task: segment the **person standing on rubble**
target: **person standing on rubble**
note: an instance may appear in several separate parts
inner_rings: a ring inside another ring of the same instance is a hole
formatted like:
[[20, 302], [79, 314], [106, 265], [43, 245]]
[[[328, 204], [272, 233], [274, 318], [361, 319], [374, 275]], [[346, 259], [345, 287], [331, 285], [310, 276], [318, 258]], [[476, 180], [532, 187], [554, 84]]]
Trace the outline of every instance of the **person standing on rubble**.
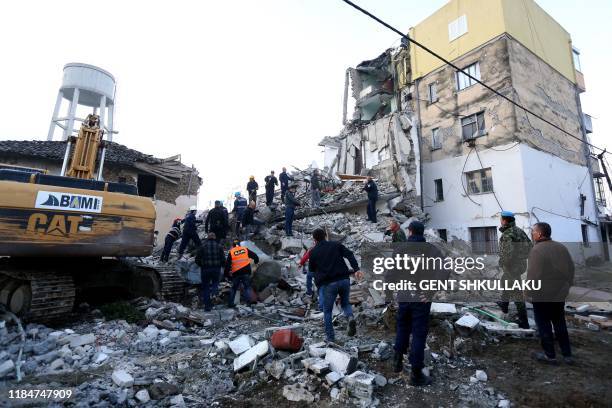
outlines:
[[256, 203], [252, 200], [244, 212], [242, 220], [242, 225], [245, 229], [245, 238], [248, 239], [251, 234], [258, 234], [260, 227], [265, 223], [255, 218], [255, 214], [259, 211], [256, 208]]
[[549, 224], [542, 222], [534, 224], [532, 231], [532, 238], [535, 245], [529, 253], [527, 275], [527, 279], [541, 282], [540, 291], [527, 291], [526, 295], [533, 305], [534, 316], [544, 352], [532, 352], [532, 357], [541, 362], [552, 364], [557, 364], [554, 342], [556, 337], [565, 363], [570, 365], [574, 363], [565, 318], [565, 300], [574, 281], [575, 266], [567, 248], [563, 245], [551, 239], [551, 228]]
[[166, 235], [165, 239], [165, 243], [160, 260], [163, 262], [168, 262], [169, 256], [173, 245], [175, 241], [179, 239], [181, 235], [181, 220], [182, 219], [178, 218], [173, 221], [172, 227]]
[[281, 201], [284, 205], [285, 199], [285, 195], [289, 187], [289, 181], [291, 181], [294, 179], [290, 176], [289, 176], [285, 167], [284, 168], [283, 166], [282, 171], [279, 175], [280, 186], [281, 190]]
[[234, 215], [235, 228], [235, 232], [236, 236], [240, 236], [240, 230], [243, 216], [245, 211], [248, 206], [247, 200], [243, 197], [242, 197], [240, 192], [235, 192], [234, 196], [235, 196], [232, 212]]
[[217, 242], [219, 242], [227, 237], [227, 233], [228, 227], [228, 217], [220, 200], [215, 200], [215, 207], [208, 212], [205, 222], [205, 233], [211, 232], [215, 233]]
[[257, 181], [256, 183], [255, 178], [254, 176], [250, 176], [246, 188], [248, 192], [249, 197], [249, 201], [252, 201], [257, 202], [257, 191], [259, 187]]
[[235, 307], [234, 299], [237, 292], [242, 285], [243, 295], [249, 304], [253, 302], [253, 298], [251, 288], [251, 269], [250, 260], [252, 259], [256, 265], [260, 262], [256, 253], [241, 245], [239, 240], [234, 240], [233, 247], [228, 253], [225, 265], [225, 274], [231, 278], [231, 289], [228, 303], [228, 307], [232, 308]]
[[191, 206], [185, 218], [181, 221], [183, 224], [183, 233], [178, 253], [180, 259], [183, 255], [184, 251], [190, 242], [193, 241], [194, 244], [198, 249], [201, 245], [201, 241], [198, 235], [197, 230], [197, 225], [202, 224], [202, 220], [196, 218], [197, 206]]
[[320, 207], [320, 199], [321, 181], [321, 177], [318, 169], [315, 169], [312, 174], [310, 183], [311, 189], [312, 207], [316, 208]]
[[268, 207], [272, 205], [274, 196], [274, 192], [275, 188], [278, 184], [278, 181], [274, 174], [274, 173], [273, 169], [270, 174], [271, 175], [266, 176], [264, 180], [265, 184], [266, 196], [266, 204]]
[[[320, 288], [323, 299], [324, 325], [327, 342], [335, 342], [335, 337], [332, 318], [333, 306], [337, 297], [340, 296], [341, 307], [348, 322], [347, 335], [352, 336], [356, 335], [356, 323], [349, 300], [350, 296], [350, 275], [354, 273], [358, 280], [363, 279], [363, 273], [359, 270], [359, 266], [353, 253], [343, 245], [337, 242], [326, 240], [326, 232], [318, 227], [313, 233], [315, 245], [310, 254], [309, 261], [309, 269], [313, 271], [316, 285]], [[354, 272], [349, 271], [344, 259], [348, 260]]]
[[[394, 349], [395, 353], [393, 361], [393, 371], [399, 373], [403, 371], [403, 356], [407, 353], [410, 341], [410, 348], [409, 359], [411, 367], [410, 383], [414, 386], [425, 386], [431, 384], [431, 378], [425, 375], [422, 370], [424, 366], [424, 353], [429, 324], [429, 318], [433, 293], [429, 292], [403, 290], [397, 292], [398, 308], [396, 317], [397, 327]], [[434, 246], [426, 242], [424, 235], [424, 224], [418, 221], [412, 221], [408, 228], [409, 232], [406, 247], [401, 249], [413, 256], [424, 256], [428, 259], [442, 258], [442, 253]], [[410, 279], [418, 289], [418, 281], [425, 279], [434, 279], [443, 278], [440, 269], [426, 269], [422, 266], [410, 272]], [[432, 268], [437, 268], [435, 261]], [[403, 274], [397, 278], [402, 279]]]
[[392, 220], [390, 223], [389, 228], [385, 231], [385, 235], [391, 235], [392, 237], [392, 242], [406, 242], [407, 238], [405, 233], [402, 229], [400, 225], [396, 220]]
[[368, 200], [367, 209], [368, 221], [375, 223], [377, 222], [376, 208], [376, 203], [378, 199], [378, 188], [372, 177], [368, 175], [367, 180], [363, 190], [367, 192]]
[[220, 273], [221, 268], [225, 266], [225, 257], [223, 249], [216, 240], [216, 236], [214, 232], [210, 232], [203, 244], [199, 249], [194, 261], [201, 269], [201, 279], [202, 283], [201, 294], [201, 301], [206, 312], [212, 310], [211, 292], [214, 295], [219, 283]]
[[[501, 280], [506, 282], [507, 286], [512, 286], [514, 282], [521, 279], [521, 275], [526, 271], [527, 265], [527, 261], [532, 245], [526, 233], [520, 228], [516, 226], [514, 213], [510, 211], [502, 211], [500, 221], [501, 225], [499, 229], [502, 235], [499, 240], [499, 265], [502, 269], [503, 273]], [[518, 290], [516, 291], [503, 291], [501, 295], [501, 301], [497, 303], [504, 314], [508, 314], [510, 301], [513, 301], [517, 310], [519, 327], [523, 329], [529, 329], [527, 311], [522, 293]]]
[[295, 199], [296, 185], [294, 184], [289, 187], [289, 191], [286, 194], [285, 199], [286, 197], [285, 210], [285, 230], [286, 236], [293, 236], [292, 229], [293, 220], [295, 212], [295, 207], [300, 206], [300, 203]]

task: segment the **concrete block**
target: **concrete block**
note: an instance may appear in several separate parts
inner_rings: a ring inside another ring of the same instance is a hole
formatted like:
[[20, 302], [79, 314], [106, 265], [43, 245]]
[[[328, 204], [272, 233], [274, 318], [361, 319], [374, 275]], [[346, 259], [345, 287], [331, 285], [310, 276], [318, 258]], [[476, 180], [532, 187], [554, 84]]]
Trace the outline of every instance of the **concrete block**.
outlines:
[[326, 380], [329, 385], [333, 385], [345, 377], [343, 375], [334, 371], [330, 371], [325, 377]]
[[0, 378], [6, 377], [9, 374], [14, 370], [15, 366], [14, 362], [11, 359], [7, 360], [1, 364], [0, 365]]
[[477, 327], [480, 323], [480, 320], [473, 315], [469, 313], [467, 313], [455, 322], [456, 325], [467, 329], [472, 330]]
[[254, 340], [249, 336], [244, 334], [229, 342], [229, 347], [235, 355], [239, 355], [248, 350], [254, 345]]
[[314, 395], [304, 388], [299, 384], [293, 384], [291, 385], [287, 385], [283, 387], [283, 395], [286, 399], [290, 401], [297, 402], [303, 401], [309, 403], [314, 402]]
[[327, 348], [325, 343], [319, 343], [311, 345], [308, 348], [310, 356], [313, 357], [324, 358], [327, 351]]
[[112, 379], [115, 384], [120, 387], [129, 387], [133, 386], [134, 383], [134, 379], [127, 371], [123, 370], [115, 370], [112, 374]]
[[75, 337], [73, 337], [70, 341], [70, 347], [73, 348], [86, 345], [91, 344], [95, 342], [95, 336], [92, 332], [87, 334], [82, 335]]
[[258, 358], [263, 356], [267, 354], [269, 350], [269, 345], [267, 339], [258, 343], [254, 346], [249, 349], [236, 358], [233, 363], [234, 371], [238, 371], [250, 364]]
[[135, 398], [140, 402], [142, 403], [146, 403], [150, 401], [150, 397], [148, 392], [146, 389], [142, 389], [135, 394]]
[[344, 375], [352, 373], [356, 368], [357, 363], [357, 359], [342, 351], [336, 350], [337, 349], [328, 348], [326, 353], [325, 360], [330, 363], [330, 369]]
[[355, 397], [361, 400], [370, 400], [374, 389], [375, 377], [374, 375], [362, 372], [363, 371], [355, 371], [355, 372], [345, 377], [343, 381], [347, 389], [349, 396]]
[[289, 237], [283, 237], [281, 240], [281, 250], [291, 254], [299, 254], [302, 250], [303, 249], [302, 242], [300, 239]]
[[457, 310], [455, 304], [449, 303], [440, 303], [432, 302], [431, 309], [431, 313], [434, 314], [453, 314], [457, 313]]

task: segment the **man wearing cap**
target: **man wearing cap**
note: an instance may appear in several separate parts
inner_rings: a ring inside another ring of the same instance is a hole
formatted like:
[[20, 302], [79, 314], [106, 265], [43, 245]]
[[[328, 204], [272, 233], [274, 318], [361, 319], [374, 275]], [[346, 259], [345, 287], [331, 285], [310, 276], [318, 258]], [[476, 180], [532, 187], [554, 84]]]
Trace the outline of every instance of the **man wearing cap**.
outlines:
[[237, 192], [234, 194], [235, 198], [232, 211], [234, 215], [235, 229], [235, 233], [238, 237], [240, 233], [241, 224], [244, 213], [248, 205], [247, 200], [243, 197], [242, 197], [240, 192]]
[[212, 310], [211, 292], [214, 293], [218, 286], [220, 274], [220, 268], [224, 267], [225, 263], [225, 258], [223, 249], [216, 240], [215, 232], [210, 232], [203, 244], [199, 249], [194, 261], [201, 269], [201, 279], [202, 283], [201, 300], [206, 312]]
[[241, 245], [240, 240], [234, 240], [233, 247], [229, 250], [225, 264], [225, 275], [230, 277], [232, 285], [228, 302], [228, 307], [232, 308], [235, 307], [234, 299], [237, 292], [242, 285], [243, 295], [247, 300], [248, 304], [253, 302], [251, 290], [251, 268], [250, 261], [252, 258], [256, 265], [260, 262], [256, 253]]
[[275, 188], [278, 184], [278, 181], [275, 175], [273, 169], [270, 174], [271, 175], [266, 176], [264, 180], [265, 184], [266, 198], [266, 204], [269, 208], [273, 202], [274, 192]]
[[281, 190], [281, 202], [284, 203], [285, 197], [285, 195], [289, 187], [289, 182], [293, 180], [294, 179], [290, 176], [289, 176], [285, 167], [284, 168], [283, 166], [282, 171], [279, 175], [280, 186]]
[[[531, 242], [526, 233], [520, 228], [516, 226], [514, 213], [510, 211], [502, 211], [500, 221], [501, 225], [499, 229], [501, 236], [499, 240], [499, 267], [502, 268], [503, 274], [501, 280], [506, 282], [506, 286], [512, 286], [516, 280], [520, 280], [527, 267], [527, 259], [532, 246]], [[517, 309], [519, 327], [525, 329], [529, 328], [527, 312], [523, 296], [520, 290], [515, 291], [502, 291], [501, 297], [501, 301], [497, 303], [506, 315], [509, 311], [509, 302], [513, 301]]]
[[222, 201], [216, 200], [215, 203], [215, 207], [208, 212], [205, 222], [205, 232], [215, 232], [217, 242], [220, 242], [221, 240], [226, 238], [228, 227], [228, 219], [222, 205]]
[[296, 206], [300, 206], [300, 203], [295, 199], [296, 185], [294, 184], [289, 187], [289, 191], [286, 193], [285, 200], [285, 232], [287, 236], [293, 236], [292, 231], [292, 225]]
[[[405, 290], [397, 292], [398, 307], [397, 316], [397, 330], [394, 348], [395, 352], [393, 363], [393, 370], [398, 373], [403, 371], [403, 357], [409, 349], [409, 359], [411, 367], [410, 383], [414, 386], [425, 386], [431, 384], [431, 378], [423, 373], [424, 363], [424, 353], [428, 331], [431, 302], [434, 292], [427, 292], [416, 289], [411, 291]], [[399, 256], [401, 251], [410, 256], [425, 257], [429, 259], [442, 258], [442, 253], [434, 246], [426, 242], [424, 235], [424, 224], [418, 221], [412, 221], [408, 227], [409, 235], [407, 242], [397, 249]], [[424, 280], [440, 280], [447, 279], [448, 273], [438, 269], [437, 263], [433, 262], [431, 267], [420, 266], [410, 272], [408, 277], [418, 289], [418, 282]], [[400, 279], [406, 279], [406, 273], [402, 270], [400, 274], [395, 274], [390, 278], [392, 282], [396, 282]]]
[[183, 225], [183, 233], [178, 253], [179, 254], [179, 258], [182, 257], [185, 249], [189, 243], [189, 242], [193, 241], [195, 246], [198, 248], [201, 246], [201, 241], [197, 233], [197, 225], [202, 223], [202, 220], [196, 218], [196, 206], [191, 206], [186, 216], [181, 222]]
[[255, 180], [255, 176], [250, 176], [249, 181], [247, 184], [246, 188], [248, 192], [249, 196], [249, 201], [257, 201], [257, 196], [258, 184]]

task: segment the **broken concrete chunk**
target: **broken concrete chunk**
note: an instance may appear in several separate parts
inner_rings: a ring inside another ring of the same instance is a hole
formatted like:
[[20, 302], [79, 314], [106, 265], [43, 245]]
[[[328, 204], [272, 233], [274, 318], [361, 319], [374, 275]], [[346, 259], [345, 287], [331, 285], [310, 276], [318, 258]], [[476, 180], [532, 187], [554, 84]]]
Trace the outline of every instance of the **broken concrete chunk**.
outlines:
[[15, 366], [14, 362], [11, 359], [7, 360], [1, 364], [0, 365], [0, 378], [6, 377], [9, 374], [14, 370]]
[[148, 389], [149, 394], [151, 398], [155, 400], [163, 398], [171, 395], [175, 395], [180, 392], [179, 388], [175, 385], [167, 382], [159, 382], [151, 385]]
[[146, 389], [142, 389], [135, 394], [135, 398], [140, 402], [142, 403], [146, 403], [150, 401], [150, 397], [148, 392]]
[[325, 377], [326, 380], [329, 385], [333, 385], [339, 381], [344, 377], [343, 375], [334, 371], [330, 371]]
[[142, 332], [143, 335], [148, 339], [154, 339], [158, 336], [159, 332], [159, 329], [153, 325], [148, 325]]
[[283, 237], [281, 240], [281, 250], [291, 254], [298, 254], [302, 251], [303, 247], [302, 241], [300, 239], [289, 237]]
[[384, 387], [387, 383], [388, 382], [386, 378], [383, 376], [379, 374], [375, 375], [375, 384], [380, 387]]
[[266, 364], [265, 368], [266, 372], [276, 379], [280, 379], [285, 371], [286, 367], [285, 363], [281, 361], [274, 361], [274, 362]]
[[488, 380], [488, 377], [485, 371], [481, 370], [476, 370], [475, 377], [478, 381], [485, 382]]
[[304, 388], [299, 384], [293, 384], [291, 385], [287, 385], [283, 387], [283, 395], [286, 399], [290, 401], [297, 402], [303, 401], [309, 403], [314, 402], [314, 395]]
[[328, 347], [325, 357], [325, 361], [329, 362], [331, 370], [339, 373], [344, 375], [352, 373], [355, 369], [357, 364], [357, 359], [344, 352], [334, 349]]
[[380, 232], [372, 232], [364, 234], [364, 237], [368, 239], [367, 240], [374, 242], [383, 242], [384, 240], [384, 233]]
[[231, 341], [228, 344], [230, 348], [234, 354], [239, 355], [248, 350], [254, 345], [254, 340], [249, 336], [244, 334]]
[[172, 406], [181, 407], [185, 406], [185, 402], [183, 397], [181, 393], [170, 398], [170, 403]]
[[469, 313], [467, 313], [455, 322], [456, 325], [467, 329], [472, 330], [477, 327], [480, 323], [480, 320], [473, 315]]
[[374, 387], [375, 376], [371, 374], [365, 373], [361, 371], [356, 371], [344, 378], [344, 383], [350, 396], [355, 397], [366, 403], [371, 400], [372, 395]]
[[238, 371], [245, 367], [254, 361], [258, 358], [263, 356], [267, 354], [269, 350], [269, 345], [267, 339], [258, 343], [254, 346], [249, 349], [236, 358], [235, 358], [233, 363], [234, 371]]
[[87, 334], [82, 335], [75, 337], [73, 337], [70, 341], [70, 347], [73, 348], [86, 345], [91, 344], [95, 342], [95, 336], [92, 332]]
[[65, 363], [63, 359], [61, 358], [59, 358], [55, 360], [49, 365], [49, 369], [52, 371], [59, 370], [59, 369], [64, 367]]
[[310, 345], [308, 350], [311, 357], [315, 357], [322, 358], [324, 357], [327, 351], [326, 343], [322, 342]]
[[449, 303], [440, 303], [432, 302], [431, 307], [431, 313], [434, 314], [453, 314], [457, 313], [457, 310], [455, 304]]
[[127, 371], [123, 370], [115, 370], [112, 375], [112, 379], [115, 384], [120, 387], [129, 387], [133, 386], [134, 382], [134, 379]]
[[108, 355], [102, 352], [99, 352], [94, 355], [93, 363], [97, 364], [101, 364], [103, 362], [108, 359]]

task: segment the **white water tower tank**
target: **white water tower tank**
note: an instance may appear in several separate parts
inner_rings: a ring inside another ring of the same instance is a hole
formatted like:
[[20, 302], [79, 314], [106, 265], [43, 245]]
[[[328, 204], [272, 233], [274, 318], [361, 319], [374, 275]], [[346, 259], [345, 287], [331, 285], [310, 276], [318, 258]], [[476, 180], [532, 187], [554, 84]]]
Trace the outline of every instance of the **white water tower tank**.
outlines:
[[[92, 65], [80, 63], [69, 63], [64, 66], [63, 81], [58, 93], [48, 134], [47, 140], [53, 140], [55, 128], [60, 127], [63, 132], [62, 140], [66, 140], [69, 136], [78, 131], [79, 126], [75, 129], [74, 121], [82, 122], [84, 118], [76, 117], [77, 107], [81, 105], [92, 109], [92, 113], [100, 115], [100, 126], [105, 130], [108, 140], [112, 140], [113, 130], [113, 118], [115, 99], [116, 83], [112, 74], [105, 70]], [[69, 100], [67, 115], [59, 117], [63, 99]]]

